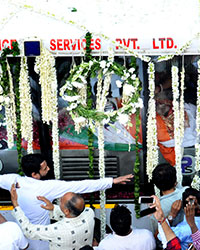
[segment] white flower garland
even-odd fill
[[[151,61],[148,66],[149,82],[150,97],[148,105],[148,110],[147,129],[147,171],[148,179],[151,180],[152,178],[152,173],[153,169],[157,166],[158,162],[158,148],[157,143],[158,145],[157,138],[157,134],[156,115],[156,109],[154,96],[155,90],[155,78],[154,71],[155,73],[154,65]]]
[[[101,99],[102,85],[103,80],[102,75],[102,70],[103,69],[99,70],[98,75],[97,87],[96,100],[96,110],[100,110],[100,101]]]
[[[198,173],[200,169],[200,61],[199,59],[197,63],[198,65],[198,72],[197,89],[197,100],[196,117],[196,126],[197,138],[195,146],[195,169],[196,173],[193,179],[191,186],[196,189],[199,190],[200,183],[200,179]]]
[[[98,140],[99,158],[99,172],[100,178],[105,178],[105,167],[104,150],[104,134],[103,129],[104,125],[100,123],[96,123],[97,128],[98,132]],[[100,191],[100,206],[101,210],[100,211],[101,229],[101,238],[102,240],[105,236],[106,230],[106,213],[105,209],[106,199],[105,190],[101,190],[103,191]]]
[[[21,128],[22,138],[23,138],[28,141],[28,146],[27,150],[28,154],[33,153],[33,148],[32,144],[33,138],[33,128],[32,111],[32,107],[31,92],[29,79],[28,74],[27,60],[26,57],[22,57],[21,60],[21,66],[19,82],[20,100],[20,108],[21,124]]]
[[[182,54],[183,54],[183,52],[187,50],[190,46],[192,42],[192,40],[190,40],[186,42],[181,48],[176,50],[174,54],[161,56],[160,57],[159,56],[157,60],[158,62],[165,61],[172,59],[174,56],[178,56]],[[194,38],[198,35],[197,33]]]
[[[181,86],[180,101],[180,134],[181,146],[182,144],[182,143],[184,135],[184,120],[185,116],[184,105],[184,91],[185,75],[184,62],[183,62],[181,74],[181,84],[180,88]]]
[[[1,103],[4,103],[5,109],[5,116],[7,128],[8,146],[8,148],[12,148],[14,145],[14,135],[16,132],[16,113],[15,102],[15,98],[13,86],[13,81],[11,73],[10,68],[8,61],[6,61],[7,63],[7,68],[9,79],[9,87],[10,91],[8,95],[6,96],[1,96]]]
[[[53,150],[53,154],[54,170],[55,178],[58,179],[60,178],[60,165],[59,148],[59,144],[58,121],[58,113],[57,108],[58,110],[57,91],[57,81],[55,65],[55,60],[54,58],[47,49],[43,48],[42,47],[40,57],[36,57],[35,69],[36,73],[40,73],[40,80],[42,95],[42,120],[48,124],[52,121],[52,128]]]
[[[182,178],[181,159],[182,159],[181,144],[182,138],[181,138],[180,119],[179,97],[179,88],[178,71],[178,67],[176,66],[172,66],[172,83],[173,99],[173,103],[174,121],[174,131],[175,149],[175,158],[176,162],[177,178],[178,183],[182,183]]]
[[[7,62],[7,69],[9,77],[9,82],[10,92],[5,100],[6,101],[10,100],[9,101],[10,105],[10,111],[12,116],[12,120],[13,134],[16,133],[17,127],[16,120],[17,120],[16,116],[16,112],[15,97],[13,82],[12,73],[11,75],[10,67],[8,61]]]
[[[103,112],[105,108],[106,105],[108,92],[111,84],[111,80],[112,72],[107,71],[105,65],[103,66],[105,75],[104,84],[102,88],[102,80],[101,73],[100,71],[98,75],[97,90],[97,95],[96,106],[99,111]],[[105,178],[105,169],[104,148],[104,120],[101,122],[96,122],[96,125],[98,133],[98,139],[99,159],[99,172],[100,178]],[[101,239],[105,238],[106,230],[106,213],[105,209],[106,199],[105,190],[101,190],[103,191],[100,191],[100,205],[101,211],[100,209],[101,230]],[[109,53],[108,60],[108,64],[112,64],[114,60],[114,55],[112,50],[110,50]]]
[[[40,72],[40,78],[39,82],[41,86],[41,91],[42,111],[42,120],[43,122],[48,124],[49,126],[51,119],[52,121],[52,109],[53,105],[52,100],[51,83],[53,79],[52,78],[52,70],[53,66],[52,63],[51,54],[44,48],[42,48],[41,51],[41,55],[37,57],[36,58],[35,67],[35,71],[38,75]]]
[[[7,131],[7,135],[8,141],[7,139],[8,147],[8,148],[12,148],[14,145],[14,139],[13,135],[14,136],[12,124],[12,118],[11,109],[9,103],[5,103],[4,106],[5,104],[5,116]]]

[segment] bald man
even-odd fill
[[[21,228],[25,236],[30,239],[48,241],[51,250],[64,249],[69,249],[78,250],[82,247],[86,245],[92,245],[94,224],[94,211],[90,208],[85,208],[85,204],[84,200],[80,195],[70,192],[63,195],[60,201],[60,206],[54,205],[47,199],[44,197],[40,196],[37,198],[45,203],[41,207],[45,209],[50,211],[50,218],[59,222],[48,225],[35,225],[29,222],[28,218],[27,218],[22,210],[18,205],[16,188],[13,183],[11,190],[11,198],[14,208],[13,212],[15,217]]]

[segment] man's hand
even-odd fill
[[[173,202],[173,205],[172,203],[170,214],[173,218],[174,219],[176,217],[182,206],[182,201],[180,200],[175,200],[177,201]]]
[[[37,199],[42,201],[46,203],[46,205],[41,205],[42,208],[50,211],[53,211],[54,207],[54,206],[49,200],[42,196],[38,196]]]
[[[16,188],[15,184],[12,184],[10,192],[11,196],[11,200],[14,207],[17,207],[18,205],[18,200],[17,202],[18,196],[17,195]]]
[[[185,214],[187,223],[190,225],[188,226],[193,226],[195,222],[194,218],[195,214],[195,206],[194,204],[190,205],[191,204],[186,204],[186,207],[184,209]]]
[[[194,203],[190,204],[191,203],[187,204],[186,203],[186,207],[184,207],[185,217],[186,215],[186,220],[191,229],[192,233],[195,233],[198,229],[195,223],[195,217],[194,219],[195,213],[195,205]]]
[[[153,197],[155,199],[155,203],[151,206],[150,206],[151,208],[154,207],[156,208],[156,212],[154,212],[154,217],[155,217],[157,221],[162,221],[165,217],[161,207],[160,201],[158,197],[154,195],[150,197]]]
[[[131,180],[134,176],[133,174],[129,174],[127,175],[118,177],[113,179],[113,184],[126,184],[126,182],[130,182]]]

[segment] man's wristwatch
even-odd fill
[[[173,216],[172,215],[168,215],[167,219],[170,221],[174,220],[173,219]]]

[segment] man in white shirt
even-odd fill
[[[110,219],[110,224],[114,232],[115,233],[109,234],[101,241],[99,245],[96,249],[101,250],[125,250],[123,249],[130,250],[135,250],[133,249],[142,250],[151,250],[156,249],[156,247],[155,240],[153,235],[149,230],[145,229],[132,229],[131,226],[132,219],[131,218],[131,213],[127,207],[123,206],[117,206],[111,210]]]
[[[17,223],[11,221],[7,221],[0,213],[0,250],[16,250],[23,249],[23,250],[27,249],[28,245],[28,241],[27,240],[23,234],[20,228],[17,224]]]
[[[0,188],[2,188],[10,191],[12,183],[18,183],[19,187],[20,187],[17,192],[18,194],[18,202],[20,206],[32,224],[38,224],[47,225],[50,223],[49,212],[41,208],[42,201],[37,199],[37,196],[43,196],[52,202],[55,199],[62,197],[66,192],[83,193],[88,193],[100,190],[104,190],[112,187],[112,184],[117,184],[122,183],[123,185],[126,181],[130,181],[133,176],[132,174],[115,178],[108,178],[96,180],[92,180],[74,181],[68,182],[60,180],[40,180],[48,174],[49,168],[45,160],[41,154],[30,154],[22,157],[22,168],[25,175],[23,177],[17,174],[10,174],[0,175]],[[48,243],[40,241],[29,241],[29,250],[48,250]]]
[[[17,194],[16,189],[13,183],[11,190],[11,198],[14,208],[14,215],[22,229],[22,230],[26,237],[33,239],[49,241],[50,249],[54,250],[69,249],[78,250],[82,247],[87,244],[91,246],[92,245],[94,225],[94,211],[90,208],[85,208],[84,199],[80,195],[70,192],[66,193],[61,199],[60,206],[54,205],[48,200],[44,197],[38,197],[47,204],[42,206],[44,209],[51,211],[51,218],[58,221],[58,222],[48,225],[37,225],[31,224],[19,206],[17,200]]]

